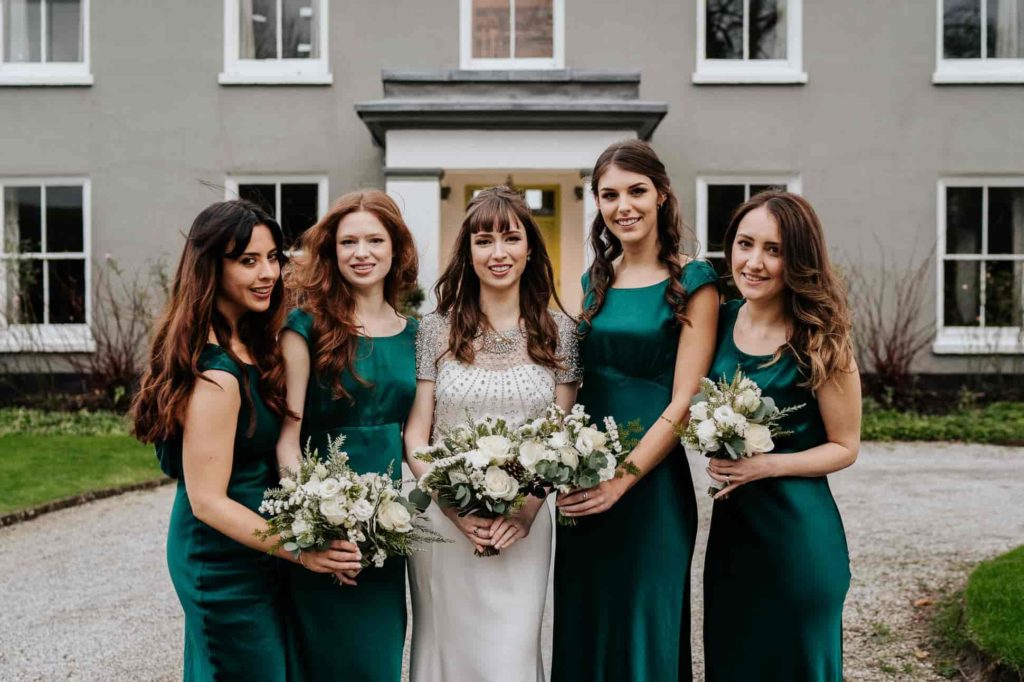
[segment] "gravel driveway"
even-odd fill
[[[852,558],[853,584],[847,600],[845,634],[847,680],[940,680],[930,667],[924,611],[912,604],[962,579],[973,564],[1024,542],[1024,449],[952,444],[866,444],[856,466],[830,479],[846,524]],[[182,615],[167,574],[164,556],[165,531],[174,488],[167,486],[151,491],[128,494],[51,514],[0,531],[0,680],[179,680],[181,667]],[[710,506],[700,493],[702,521],[695,568],[694,645],[697,679],[701,678],[699,578]],[[701,489],[704,478],[694,475]]]

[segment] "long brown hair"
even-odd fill
[[[559,338],[558,327],[548,308],[549,301],[554,300],[560,310],[565,311],[555,291],[553,267],[540,231],[521,195],[508,187],[500,186],[482,190],[468,203],[466,215],[454,245],[448,265],[435,286],[438,314],[450,318],[449,351],[458,361],[471,365],[475,357],[473,341],[490,324],[480,307],[480,281],[473,267],[471,251],[472,235],[481,232],[506,233],[519,222],[525,232],[530,254],[519,283],[520,315],[526,329],[528,354],[537,364],[554,369],[562,367],[557,351]]]
[[[418,259],[414,241],[397,205],[386,193],[375,189],[352,191],[340,197],[318,223],[304,232],[299,243],[300,254],[296,256],[285,272],[285,281],[296,305],[312,316],[315,349],[314,366],[316,374],[330,383],[334,398],[352,398],[341,382],[345,369],[362,385],[370,385],[354,371],[361,332],[355,317],[355,303],[352,286],[340,273],[336,247],[338,226],[345,217],[358,212],[369,212],[380,221],[389,235],[392,246],[392,264],[384,282],[384,298],[391,307],[398,310],[402,296],[416,286],[418,271]]]
[[[850,336],[852,323],[844,284],[832,269],[821,223],[812,206],[802,196],[779,190],[766,190],[755,195],[734,211],[724,237],[723,245],[726,263],[730,273],[732,267],[731,252],[740,222],[753,210],[764,207],[778,224],[781,238],[785,309],[793,325],[786,344],[777,350],[771,362],[777,361],[788,347],[807,376],[805,385],[815,391],[847,371],[853,364],[853,350]]]
[[[670,179],[663,164],[649,144],[639,140],[627,140],[610,145],[597,159],[591,177],[591,185],[595,200],[599,202],[599,180],[612,166],[648,177],[659,194],[665,197],[657,213],[658,259],[669,269],[669,281],[664,297],[672,309],[676,324],[687,324],[686,312],[687,295],[680,281],[682,270],[683,238],[688,231],[681,216],[679,201],[672,188]],[[589,269],[589,290],[585,293],[585,302],[581,317],[584,331],[588,330],[593,319],[599,312],[614,279],[613,261],[623,254],[622,244],[607,226],[599,209],[592,223],[589,240],[595,257]]]
[[[215,306],[225,259],[236,259],[245,252],[255,227],[262,225],[270,230],[279,253],[283,259],[283,233],[276,221],[255,204],[241,199],[214,203],[199,214],[191,226],[174,279],[171,293],[152,339],[148,363],[130,411],[136,437],[144,442],[169,439],[178,431],[196,380],[211,381],[200,373],[199,360],[212,328],[218,344],[238,366],[244,366],[232,349],[232,331],[229,323]],[[259,372],[258,392],[269,408],[279,416],[286,414],[284,372],[276,337],[284,316],[282,281],[274,283],[268,309],[263,312],[246,312],[236,323],[238,337],[248,350]],[[241,372],[241,394],[250,414],[248,434],[252,434],[256,424],[256,414],[250,394],[248,373]]]

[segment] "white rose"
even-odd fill
[[[360,499],[353,503],[351,511],[353,516],[359,521],[362,522],[368,521],[372,516],[374,511],[373,506],[367,500]]]
[[[336,497],[321,501],[319,505],[320,512],[331,525],[336,526],[343,525],[347,518],[347,514],[343,506],[342,501]]]
[[[377,517],[378,521],[383,528],[401,533],[407,533],[412,531],[411,515],[404,505],[393,501],[382,504],[378,511]]]
[[[319,487],[322,479],[314,473],[302,487],[304,492],[309,495],[319,495]]]
[[[735,409],[751,413],[757,410],[760,404],[760,400],[754,390],[748,388],[740,392],[734,399],[734,405]]]
[[[720,424],[730,424],[735,412],[729,405],[723,405],[714,410],[713,419]]]
[[[326,478],[320,484],[319,493],[322,498],[329,498],[337,496],[341,489],[341,484],[337,479],[331,478]]]
[[[475,469],[481,469],[490,465],[491,459],[489,455],[481,450],[475,449],[465,453],[464,457],[466,462]]]
[[[317,464],[314,470],[315,474],[321,479],[327,478],[329,472],[325,466],[321,463]]]
[[[574,470],[578,467],[579,461],[579,455],[575,448],[571,447],[564,447],[559,449],[559,455],[562,463]]]
[[[690,406],[689,410],[692,419],[699,421],[703,421],[709,418],[708,406],[707,402],[700,402]]]
[[[548,445],[552,448],[557,450],[569,446],[569,439],[567,435],[564,431],[559,431],[552,434],[548,439]]]
[[[748,425],[745,435],[745,453],[749,455],[760,452],[770,452],[774,447],[769,428],[763,425],[753,423]]]
[[[537,440],[527,440],[520,446],[518,459],[521,465],[528,470],[533,471],[539,462],[552,459],[554,455],[554,453]]]
[[[496,466],[492,466],[487,469],[483,482],[484,488],[483,492],[491,498],[509,501],[515,498],[518,492],[519,484],[516,480],[503,470]]]
[[[292,522],[291,530],[294,536],[299,536],[305,533],[309,532],[310,528],[309,524],[305,520],[301,518],[297,518]]]
[[[696,428],[696,434],[702,448],[711,450],[710,445],[714,443],[717,439],[718,431],[718,427],[714,420],[707,419],[700,422]]]
[[[585,455],[588,455],[596,449],[600,449],[605,445],[607,438],[605,434],[594,428],[590,427],[583,427],[579,432],[575,443],[576,449]]]
[[[479,438],[477,441],[477,449],[484,453],[496,464],[503,464],[507,462],[511,455],[511,443],[508,438],[498,435],[492,435]]]

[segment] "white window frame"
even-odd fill
[[[0,352],[6,353],[25,352],[95,352],[95,342],[91,331],[92,319],[91,224],[91,183],[87,177],[28,177],[6,178],[0,177],[0,227],[5,224],[5,204],[2,200],[3,189],[10,187],[42,187],[42,252],[7,257],[5,245],[0,228]],[[6,317],[6,263],[13,259],[35,259],[36,257],[51,260],[67,259],[84,260],[85,286],[85,322],[81,324],[8,324]],[[81,186],[83,199],[83,251],[51,253],[46,252],[46,187]],[[48,268],[43,267],[44,315],[48,313],[49,302],[48,279]]]
[[[1024,59],[990,58],[985,56],[988,29],[986,20],[988,3],[982,0],[980,4],[981,14],[980,58],[944,58],[944,0],[936,0],[936,68],[932,78],[933,84],[977,84],[1024,83]]]
[[[946,254],[946,188],[965,187],[980,188],[1005,187],[1024,187],[1024,176],[962,176],[945,178],[938,182],[937,221],[936,311],[936,336],[931,350],[937,354],[987,355],[994,354],[1016,354],[1024,352],[1024,327],[980,327],[944,326],[944,264],[948,261],[1024,261],[1024,254],[986,254],[987,246],[988,194],[984,191],[982,210],[982,254]],[[984,268],[980,273],[980,295],[984,296]],[[984,298],[982,298],[982,315],[984,315]]]
[[[0,0],[0,86],[92,86],[94,81],[90,68],[90,0],[80,0],[82,37],[82,62],[47,62],[47,46],[45,38],[47,27],[47,15],[44,4],[50,0],[44,0],[41,15],[41,54],[44,61],[37,63],[8,63],[3,61],[4,47],[3,42],[5,33],[4,20],[4,6],[7,0]]]
[[[472,23],[472,0],[460,0],[460,64],[463,70],[524,70],[529,69],[542,70],[563,69],[565,64],[564,55],[565,33],[564,26],[565,0],[553,0],[552,11],[552,30],[553,50],[551,58],[502,58],[494,59],[473,58],[472,53],[473,42]],[[515,10],[514,0],[510,0],[511,13],[510,36],[510,44],[514,51],[515,39]]]
[[[799,195],[802,190],[801,177],[797,174],[745,174],[743,175],[716,175],[698,176],[696,182],[696,234],[702,249],[706,249],[708,245],[708,187],[712,185],[746,185],[747,198],[749,198],[749,185],[774,185],[785,186],[788,191]],[[725,258],[724,251],[705,251],[700,254],[700,258]]]
[[[322,218],[328,211],[328,179],[326,175],[306,174],[272,175],[250,174],[252,175],[233,175],[226,178],[225,183],[225,200],[240,199],[239,186],[245,184],[275,184],[275,201],[276,213],[274,217],[277,222],[281,224],[281,184],[318,184],[318,194],[317,219]],[[288,250],[285,255],[294,255],[294,251]]]
[[[724,59],[706,59],[706,0],[697,0],[696,5],[696,69],[692,76],[692,82],[696,84],[805,84],[808,80],[807,73],[803,70],[802,55],[802,0],[787,0],[786,34],[787,38],[787,58],[782,60]],[[748,51],[749,0],[744,0],[744,53]]]
[[[313,0],[319,3],[320,18],[319,35],[320,57],[315,59],[280,58],[276,59],[239,59],[239,18],[240,8],[238,0],[224,0],[224,68],[217,81],[223,85],[331,85],[334,79],[330,72],[328,55],[329,51],[328,33],[329,17],[329,0]],[[279,25],[278,40],[282,36]],[[281,12],[277,12],[280,25]]]

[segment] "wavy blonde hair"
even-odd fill
[[[812,206],[801,196],[780,190],[766,190],[752,197],[734,211],[724,237],[724,254],[730,273],[732,268],[731,252],[740,222],[753,210],[764,207],[778,224],[781,238],[785,305],[792,327],[786,344],[778,349],[770,362],[777,362],[787,348],[792,352],[807,377],[804,385],[816,391],[842,374],[851,371],[854,356],[851,338],[852,321],[844,284],[831,266],[821,223]]]

